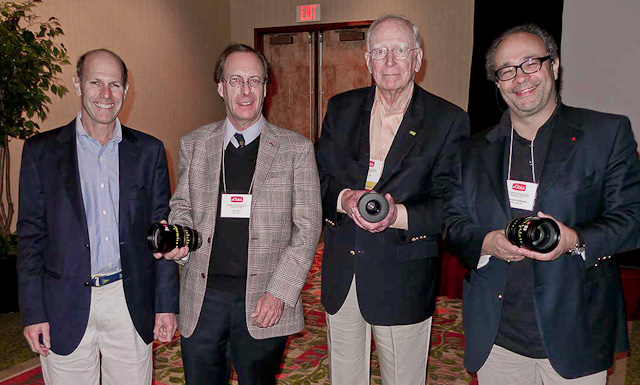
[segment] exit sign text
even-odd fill
[[[300,5],[296,7],[296,22],[305,22],[320,21],[321,19],[320,4],[310,4],[308,5]]]

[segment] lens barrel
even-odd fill
[[[193,229],[186,227],[161,223],[156,223],[149,226],[147,237],[147,243],[150,249],[154,253],[166,253],[176,248],[181,248],[185,246],[189,247],[189,251],[196,251],[202,244],[202,237],[200,233]]]
[[[370,191],[362,194],[358,201],[358,209],[361,216],[368,222],[375,223],[382,221],[387,215],[389,211],[389,206],[388,202],[384,197],[384,196],[374,191]]]
[[[531,216],[527,217],[516,218],[510,221],[505,228],[505,235],[509,242],[517,246],[542,253],[548,253],[555,249],[560,240],[560,228],[554,220],[547,218],[542,218]]]

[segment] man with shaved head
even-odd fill
[[[368,31],[365,59],[376,86],[349,91],[333,97],[329,102],[318,145],[317,158],[322,190],[325,247],[322,270],[322,301],[327,313],[330,372],[332,384],[369,384],[371,336],[372,332],[379,358],[383,384],[424,384],[432,316],[434,312],[438,266],[438,239],[440,232],[442,203],[450,172],[459,162],[453,145],[468,132],[468,118],[460,108],[424,90],[413,82],[421,67],[423,55],[418,28],[406,18],[388,14],[375,21]],[[385,218],[375,223],[365,220],[358,210],[358,200],[368,189],[383,194],[389,205],[389,211]]]
[[[170,194],[166,154],[162,141],[124,126],[117,119],[128,92],[127,67],[119,56],[105,48],[88,52],[79,59],[73,82],[75,92],[81,99],[81,110],[73,121],[67,125],[32,137],[25,142],[21,167],[17,231],[19,243],[19,284],[20,306],[25,336],[32,350],[40,355],[44,379],[47,384],[152,384],[152,341],[155,337],[164,342],[171,341],[177,326],[175,314],[178,310],[178,282],[176,265],[164,260],[156,261],[145,242],[147,228],[168,216]]]

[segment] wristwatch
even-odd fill
[[[578,236],[578,240],[576,244],[571,248],[567,252],[573,256],[577,256],[579,255],[584,258],[586,250],[586,247],[581,232],[577,231],[576,232]]]

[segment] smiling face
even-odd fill
[[[266,94],[266,86],[262,84],[254,88],[249,87],[247,81],[253,78],[263,80],[265,79],[264,67],[261,61],[255,54],[248,52],[235,52],[228,56],[225,65],[223,77],[228,80],[233,77],[238,77],[244,79],[244,84],[238,88],[233,87],[223,80],[218,83],[218,92],[225,102],[226,112],[227,116],[236,129],[241,131],[256,123],[260,118],[264,101]]]
[[[407,24],[401,21],[393,19],[383,21],[372,32],[369,49],[385,48],[389,51],[384,59],[374,60],[369,53],[365,54],[367,65],[372,74],[376,84],[382,92],[393,93],[401,91],[407,87],[413,82],[416,72],[420,69],[422,58],[422,50],[416,46],[415,38],[411,29]],[[417,48],[409,53],[408,57],[404,59],[396,59],[391,50],[397,47],[405,47],[409,49]]]
[[[99,126],[115,127],[115,120],[120,112],[129,86],[123,83],[123,70],[119,60],[107,52],[98,51],[89,55],[84,62],[81,80],[77,75],[73,77],[75,93],[82,98],[82,124],[89,129]]]
[[[516,77],[507,81],[497,81],[497,85],[503,98],[509,107],[511,114],[521,118],[537,116],[541,116],[546,120],[553,112],[557,104],[555,100],[556,90],[556,82],[558,75],[559,59],[545,61],[538,72],[527,74],[518,68]],[[538,36],[524,32],[517,32],[505,39],[497,48],[495,56],[496,70],[505,66],[518,65],[531,58],[542,57],[549,55],[543,42]]]

